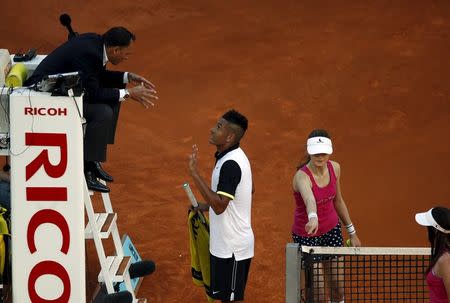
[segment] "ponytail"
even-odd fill
[[[308,164],[311,159],[310,155],[306,153],[304,157],[302,158],[297,167],[297,171],[298,170],[304,166]]]

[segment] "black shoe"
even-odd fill
[[[113,177],[110,175],[104,170],[103,169],[100,163],[101,162],[92,162],[92,164],[91,171],[94,172],[94,173],[96,177],[108,182],[113,182]]]
[[[113,294],[108,294],[104,297],[103,302],[104,303],[131,303],[133,302],[133,298],[131,293],[128,291],[120,291],[122,292],[111,293]]]
[[[92,172],[88,171],[86,172],[85,173],[86,181],[88,189],[91,190],[106,193],[110,192],[110,189],[105,185],[99,182],[96,177],[94,177]]]
[[[146,261],[139,261],[131,264],[129,268],[129,272],[131,280],[132,279],[147,276],[155,271],[155,264],[153,261],[149,260],[144,260]]]
[[[129,291],[120,291],[117,289],[114,290],[114,293],[108,294],[105,283],[101,283],[99,288],[97,288],[93,298],[92,303],[132,303],[133,300],[132,295]]]

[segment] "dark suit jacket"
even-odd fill
[[[39,82],[44,76],[53,74],[73,72],[77,71],[81,72],[81,78],[83,86],[85,90],[85,100],[89,103],[98,103],[117,104],[119,101],[119,91],[117,88],[123,87],[123,72],[113,71],[107,71],[103,65],[103,41],[100,35],[92,33],[87,33],[76,36],[64,43],[48,55],[38,66],[31,77],[25,83],[25,87]]]

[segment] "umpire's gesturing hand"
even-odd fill
[[[133,84],[136,85],[144,85],[146,88],[154,90],[153,91],[153,93],[156,93],[155,89],[155,85],[145,78],[139,75],[132,73],[128,73],[128,81]]]
[[[136,85],[135,87],[128,89],[129,97],[143,105],[146,109],[150,106],[154,106],[155,105],[153,101],[159,99],[156,95],[155,85],[143,77],[133,73],[129,73],[128,78],[129,82]]]

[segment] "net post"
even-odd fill
[[[304,264],[305,281],[304,286],[305,284],[305,298],[307,303],[314,303],[314,295],[315,287],[319,287],[314,285],[314,280],[315,278],[314,273],[315,269],[314,256],[311,254],[314,252],[312,248],[308,253],[303,254],[303,250],[302,252],[302,256]]]
[[[288,243],[286,246],[286,299],[286,303],[296,303],[300,302],[300,275],[301,267],[299,245],[298,243]]]

